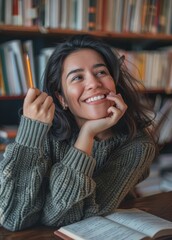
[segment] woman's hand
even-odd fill
[[[87,127],[89,133],[94,137],[98,134],[115,125],[121,118],[124,114],[127,109],[127,106],[124,101],[121,95],[120,94],[116,94],[112,92],[111,91],[109,95],[107,95],[107,99],[108,99],[112,102],[114,102],[114,104],[107,110],[108,116],[105,118],[95,120],[91,120],[86,122],[83,127]]]
[[[90,120],[85,123],[80,130],[80,132],[77,140],[75,144],[75,147],[85,152],[90,155],[92,150],[93,143],[95,136],[97,136],[101,133],[115,125],[121,118],[124,114],[127,109],[127,106],[124,101],[121,95],[110,92],[110,93],[107,97],[110,101],[115,103],[107,110],[107,117],[100,119],[94,120]]]
[[[54,117],[55,105],[54,105],[52,97],[48,96],[47,93],[43,92],[36,88],[30,88],[28,91],[24,101],[23,110],[23,114],[24,116],[34,120],[41,121],[41,122],[49,124],[53,122],[52,121]]]

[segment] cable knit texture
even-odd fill
[[[129,191],[138,183],[148,176],[150,165],[155,156],[155,145],[146,133],[140,133],[130,142],[126,142],[126,136],[122,135],[115,136],[107,140],[99,141],[95,140],[91,157],[75,148],[74,149],[75,137],[68,141],[58,141],[48,133],[51,126],[23,117],[22,116],[16,140],[13,144],[8,145],[3,158],[0,162],[0,224],[12,231],[24,229],[39,223],[46,225],[58,227],[75,222],[87,217],[104,214],[111,212],[116,209]]]

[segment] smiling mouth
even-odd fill
[[[86,101],[84,102],[89,103],[93,102],[104,99],[105,97],[106,99],[106,95],[105,94],[96,96],[86,99]]]

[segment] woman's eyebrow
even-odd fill
[[[69,72],[66,77],[67,80],[68,76],[74,73],[81,72],[85,70],[81,68],[77,69],[74,69]]]
[[[95,68],[102,67],[102,66],[107,68],[106,64],[102,63],[97,63],[99,64],[96,64],[92,67]]]

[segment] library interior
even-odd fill
[[[172,190],[172,82],[172,0],[94,0],[48,0],[44,1],[34,0],[14,0],[8,1],[4,0],[0,0],[0,162],[3,158],[3,154],[7,145],[15,140],[20,119],[21,110],[25,96],[29,87],[33,87],[30,81],[30,75],[32,75],[33,85],[40,89],[42,88],[42,77],[46,64],[56,45],[70,36],[80,34],[90,34],[104,40],[122,56],[125,55],[125,63],[130,72],[144,85],[144,89],[137,89],[142,92],[149,97],[153,109],[156,113],[155,122],[156,131],[159,135],[158,143],[159,147],[159,154],[152,164],[150,171],[149,177],[136,186],[137,191],[140,196],[147,196],[163,192],[167,192]],[[27,56],[29,56],[29,64],[27,64]]]

